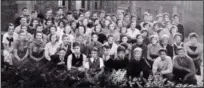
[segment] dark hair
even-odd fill
[[[143,39],[143,37],[142,34],[138,34],[136,37],[137,40],[140,35]]]
[[[174,39],[177,37],[175,36],[180,36],[182,40],[183,37],[181,33],[177,33],[174,35]]]
[[[30,13],[32,14],[33,13],[38,13],[36,12],[38,11],[34,10]]]
[[[64,39],[64,37],[68,37],[68,35],[64,34],[63,36],[62,34],[62,39]]]
[[[44,27],[42,26],[44,25],[39,24],[37,26],[36,24],[36,29],[40,26]]]
[[[68,15],[72,15],[73,16],[72,12],[70,11],[69,11],[65,14]]]
[[[33,26],[33,23],[35,20],[38,21],[38,25],[40,23],[40,19],[39,18],[35,18],[31,20],[30,26]]]
[[[106,49],[110,49],[110,45],[109,47],[106,43],[105,45],[101,46]]]
[[[113,37],[114,39],[114,37],[111,33],[109,36],[108,34],[108,38]]]
[[[114,30],[116,30],[116,25],[112,22],[110,22],[109,26],[108,24],[108,29],[110,29],[110,25],[114,25]]]
[[[56,42],[60,40],[59,39],[57,35],[53,34],[52,34],[48,37],[51,39],[49,39],[51,42],[52,36],[56,36]]]
[[[64,28],[66,24],[67,23],[62,20],[60,20],[58,24],[58,27],[62,22],[64,26]]]
[[[93,26],[93,22],[88,22],[87,26],[88,28],[92,28]]]
[[[61,47],[57,49],[58,54],[61,50],[62,50],[66,52],[66,49]]]
[[[73,42],[73,47],[79,46],[80,48],[80,44],[77,42]]]
[[[122,26],[123,24],[123,20],[119,19],[116,21],[117,26],[118,24],[119,23],[117,22],[122,21]]]
[[[83,27],[84,29],[84,33],[86,33],[86,29],[85,26],[81,25],[79,25],[78,30],[79,32],[79,27]]]
[[[34,38],[36,38],[37,33],[41,33],[42,35],[42,39],[43,37],[43,32],[39,31],[36,31],[34,34]]]
[[[124,53],[125,51],[126,50],[124,46],[120,46],[117,48],[117,52],[123,51]]]
[[[97,47],[93,47],[91,50],[91,53],[93,51],[98,52],[98,48]]]
[[[190,39],[194,38],[198,38],[198,35],[195,33],[190,33],[189,36]]]
[[[9,23],[7,24],[7,28],[8,30],[10,26],[14,26],[14,24],[13,23]]]
[[[94,30],[96,33],[96,26],[100,25],[101,26],[101,24],[96,24],[98,25],[94,25]],[[103,30],[101,29],[102,27],[100,28],[100,32]]]
[[[55,25],[51,25],[49,29],[51,29],[53,26],[55,29],[55,31],[57,31],[57,27]]]
[[[22,11],[26,9],[27,9],[27,7],[23,7],[22,10]]]
[[[147,24],[148,26],[148,23],[144,23],[143,26],[144,28]]]
[[[159,51],[159,53],[160,55],[162,51],[163,52],[167,53],[167,50],[163,48],[162,47]]]
[[[94,35],[98,36],[98,34],[96,33],[92,33],[91,35],[93,38]]]

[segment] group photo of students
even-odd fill
[[[3,66],[10,66],[20,70],[28,68],[34,68],[38,74],[33,77],[39,77],[46,78],[49,72],[61,69],[65,70],[68,72],[75,71],[83,73],[82,77],[89,79],[93,78],[103,80],[107,80],[103,78],[101,74],[115,70],[125,69],[127,72],[126,78],[131,79],[135,77],[142,77],[147,80],[150,75],[160,75],[170,81],[179,82],[196,85],[197,83],[196,75],[201,75],[201,69],[203,50],[203,46],[198,40],[198,38],[203,35],[199,35],[195,32],[188,33],[188,37],[184,37],[185,28],[182,23],[180,23],[180,14],[170,14],[166,12],[158,14],[155,18],[151,13],[147,11],[142,14],[142,22],[137,21],[137,16],[126,12],[111,14],[103,10],[97,11],[84,10],[84,9],[69,11],[64,11],[63,7],[56,8],[56,10],[52,9],[48,9],[45,14],[41,14],[35,10],[29,11],[27,7],[23,7],[21,11],[22,15],[17,18],[14,22],[7,23],[7,32],[4,33],[1,41],[2,43],[3,50],[1,50],[1,54]]]

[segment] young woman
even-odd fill
[[[123,20],[117,20],[116,23],[117,25],[117,29],[121,29],[122,26],[123,28]]]
[[[50,30],[50,34],[47,36],[47,40],[49,42],[51,40],[50,38],[51,38],[51,35],[56,35],[57,27],[53,25],[50,28],[49,30]],[[57,35],[57,40],[59,40],[59,36]],[[58,41],[57,41],[58,42]]]
[[[2,42],[4,50],[3,51],[4,61],[11,65],[14,63],[12,63],[13,53],[12,55],[14,48],[14,44],[18,37],[18,33],[17,35],[14,31],[14,24],[10,23],[8,25],[8,32],[6,32],[3,36]]]
[[[78,23],[75,21],[71,21],[70,26],[71,24],[71,28],[74,34],[78,33],[77,32],[78,26],[79,28],[79,23]]]
[[[50,34],[50,28],[53,24],[53,20],[51,19],[47,19],[44,26],[44,30],[42,32],[47,35]]]
[[[127,34],[131,39],[133,42],[135,40],[137,35],[141,33],[140,32],[136,27],[136,22],[132,22],[130,23],[130,27],[131,28],[127,29]]]
[[[61,44],[62,40],[62,36],[64,33],[65,25],[66,25],[64,21],[62,20],[60,20],[58,24],[57,30],[56,33],[59,37],[60,38],[59,41]]]
[[[152,66],[152,65],[154,61],[159,55],[159,50],[161,47],[159,43],[158,36],[156,35],[152,35],[151,37],[150,35],[150,39],[151,43],[146,47],[148,48],[147,51],[147,60],[151,66]]]
[[[26,32],[22,30],[20,31],[19,32],[19,37],[17,38],[19,38],[15,43],[14,48],[14,52],[13,65],[16,67],[21,69],[22,68],[26,67],[28,61],[29,51],[29,43],[31,43],[27,40],[26,39]]]
[[[108,45],[103,45],[103,51],[102,58],[104,62],[105,67],[105,71],[111,72],[113,67],[113,61],[114,57],[109,54],[110,48]]]
[[[200,64],[201,66],[202,59],[201,59],[203,52],[203,46],[202,48],[203,45],[199,43],[197,39],[198,37],[198,35],[197,34],[193,32],[194,33],[190,33],[189,36],[189,41],[188,42],[184,44],[184,47],[188,56],[192,58],[193,61],[196,68],[196,73],[197,75],[201,75]]]
[[[116,28],[115,24],[112,23],[108,26],[109,32],[107,35],[108,36],[109,35],[113,35],[115,40],[114,40],[118,45],[120,38],[120,34],[118,30]]]
[[[149,32],[146,30],[141,30],[141,33],[144,38],[143,43],[147,46],[148,45],[150,41],[149,40]]]
[[[36,27],[39,23],[40,21],[40,19],[33,19],[32,18],[31,23],[29,27],[29,30],[27,30],[28,32],[29,33],[33,35],[34,33],[35,35]]]
[[[127,48],[125,53],[128,58],[132,57],[131,56],[131,55],[130,53],[132,48],[131,44],[128,43],[128,36],[127,35],[123,35],[121,38],[121,44],[120,42],[119,46],[125,46],[123,47]]]
[[[173,58],[173,54],[174,50],[173,52],[173,46],[169,44],[169,36],[166,34],[164,34],[161,38],[160,44],[162,48],[166,49],[167,53],[166,51],[167,56],[171,57],[172,58]]]
[[[172,26],[170,29],[170,35],[169,40],[169,44],[172,45],[174,44],[174,37],[178,32],[178,30],[176,26]]]
[[[103,30],[101,31],[105,34],[108,34],[110,32],[108,28],[108,27],[111,23],[111,21],[106,19],[101,23],[105,23],[102,25]]]
[[[57,50],[59,47],[59,43],[57,42],[58,40],[57,39],[57,35],[50,35],[50,42],[48,42],[45,46],[45,56],[46,60],[50,61],[51,60],[51,56],[56,54]]]
[[[45,42],[44,40],[43,42],[43,33],[41,32],[36,32],[36,34],[34,34],[34,40],[30,45],[30,51],[29,49],[30,53],[29,51],[30,60],[31,64],[32,64],[36,67],[38,67],[42,65],[43,64],[43,60],[45,56],[44,55],[44,48],[46,43]]]
[[[78,28],[76,36],[76,40],[74,41],[80,42],[86,44],[86,43],[88,40],[88,39],[85,35],[86,30],[84,26],[80,25]],[[90,41],[90,40],[89,39],[89,41]]]
[[[97,24],[99,25],[95,25],[94,31],[96,31],[94,32],[98,34],[98,41],[102,43],[103,45],[107,40],[107,38],[105,34],[103,33],[102,32],[101,24]]]
[[[64,32],[65,35],[69,36],[71,42],[73,43],[75,39],[74,32],[72,30],[70,25],[68,24],[66,24]]]
[[[175,41],[173,44],[173,50],[174,48],[173,52],[174,50],[174,55],[178,55],[177,50],[179,48],[183,47],[184,45],[184,43],[182,41],[182,35],[180,33],[176,33],[174,37],[174,41]]]

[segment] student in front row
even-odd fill
[[[159,51],[159,57],[155,59],[157,60],[154,61],[152,68],[153,66],[152,73],[153,71],[153,75],[158,75],[158,74],[163,76],[163,77],[168,79],[169,80],[173,80],[173,73],[172,75],[173,68],[173,64],[171,58],[172,57],[167,56],[167,50],[163,48],[162,47]]]
[[[79,71],[83,71],[82,72],[86,70],[87,69],[87,65],[86,64],[87,58],[85,54],[81,53],[80,48],[80,44],[78,42],[74,42],[73,45],[73,50],[72,55],[71,53],[68,57],[67,64],[67,69],[70,70],[74,69]]]

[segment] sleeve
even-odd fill
[[[171,58],[169,56],[168,61],[168,65],[167,70],[161,71],[162,74],[167,74],[172,73],[173,69],[173,66]]]
[[[156,59],[153,64],[152,69],[153,74],[155,74],[157,72],[158,66],[158,60]]]
[[[49,44],[48,42],[45,46],[45,57],[48,61],[49,59]]]
[[[190,72],[196,73],[195,66],[193,62],[189,57],[188,59],[188,68],[192,71]]]
[[[178,58],[175,56],[173,59],[173,67],[177,69],[183,69],[183,67],[181,67],[178,63]]]
[[[6,42],[6,37],[7,37],[5,33],[3,36],[2,42],[3,44],[7,44],[8,42],[7,40]]]
[[[101,57],[100,59],[100,68],[104,67],[104,63]]]
[[[67,59],[67,69],[70,70],[71,70],[72,65],[71,61],[72,63],[72,55],[69,55]]]

